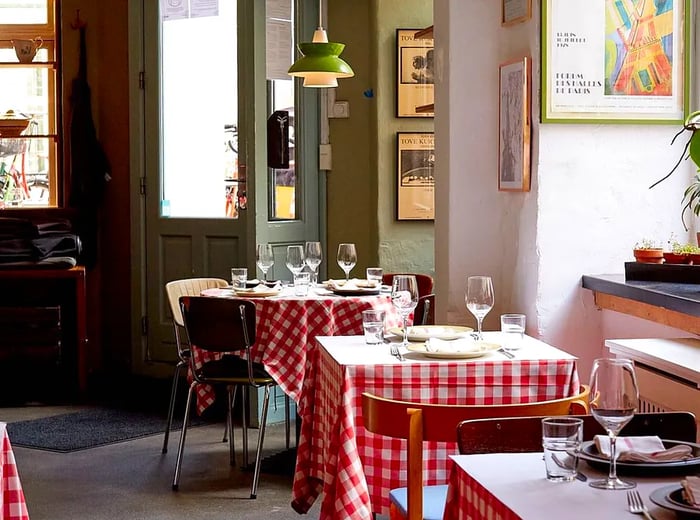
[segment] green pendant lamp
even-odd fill
[[[343,43],[328,42],[326,31],[322,28],[321,4],[323,0],[319,0],[319,24],[314,34],[312,41],[298,44],[298,49],[302,55],[288,70],[289,75],[304,78],[303,87],[322,88],[337,87],[337,78],[345,78],[354,76],[353,70],[344,60],[339,57],[345,47]]]

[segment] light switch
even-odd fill
[[[333,111],[332,118],[349,118],[349,101],[336,101],[333,105]]]
[[[319,144],[319,170],[332,170],[332,152],[330,144]]]

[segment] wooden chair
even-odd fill
[[[443,405],[393,400],[376,396],[366,392],[362,394],[362,414],[365,428],[372,433],[408,440],[407,463],[407,487],[390,490],[391,518],[406,518],[410,520],[424,520],[441,519],[444,511],[447,486],[422,486],[423,459],[422,442],[427,441],[455,442],[457,425],[466,419],[498,417],[542,415],[566,415],[588,412],[588,387],[583,386],[577,395],[561,399],[522,404],[502,405]]]
[[[532,417],[511,417],[470,420],[462,421],[457,428],[457,440],[460,453],[465,454],[533,452],[542,451],[542,416]],[[689,412],[662,412],[660,413],[638,413],[622,430],[621,435],[657,435],[662,438],[691,442],[696,442],[697,428],[694,415]],[[595,435],[605,435],[605,431],[592,415],[580,415],[584,422],[583,440],[592,440]]]
[[[179,304],[179,296],[198,296],[203,290],[211,288],[222,288],[228,286],[228,282],[220,278],[189,278],[168,282],[165,287],[171,314],[174,331],[178,360],[174,371],[164,439],[162,453],[167,453],[170,430],[172,426],[177,389],[181,370],[188,365],[190,357],[189,342],[183,337],[184,327],[183,319]]]
[[[193,379],[189,389],[179,446],[172,488],[178,490],[181,468],[190,410],[196,387],[201,384],[214,384],[225,385],[229,390],[229,405],[231,401],[232,388],[242,386],[243,402],[247,403],[247,393],[250,386],[264,389],[254,470],[250,498],[255,499],[260,471],[261,458],[271,387],[277,383],[267,372],[262,364],[254,362],[250,350],[256,339],[256,324],[255,303],[244,299],[191,296],[181,296],[180,303],[184,325],[191,345],[202,351],[229,353],[239,351],[245,356],[225,355],[217,360],[203,363],[200,367],[196,367],[190,356],[190,367]],[[242,427],[244,466],[247,466],[248,451],[246,410],[244,405],[242,416]],[[233,434],[231,412],[227,418],[230,435],[229,444],[233,456]]]
[[[433,293],[434,281],[432,277],[426,274],[414,273],[384,273],[382,279],[382,284],[391,286],[395,275],[414,275],[416,278],[418,286],[419,297],[428,295]]]

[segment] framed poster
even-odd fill
[[[434,62],[433,58],[434,50],[434,40],[430,38],[423,38],[415,39],[415,33],[421,29],[397,29],[396,41],[397,45],[397,117],[434,117],[434,111],[432,105],[434,101]]]
[[[506,26],[512,25],[529,20],[532,14],[532,5],[531,0],[502,0],[501,21],[501,25]]]
[[[674,124],[682,123],[688,110],[689,90],[690,0],[669,0],[662,2],[623,2],[615,0],[542,0],[542,87],[541,122],[651,123]]]
[[[499,83],[499,148],[498,189],[502,191],[530,191],[530,99],[531,85],[530,74],[531,60],[527,57],[505,63],[500,66]]]
[[[434,220],[434,164],[435,160],[434,133],[412,133],[398,132],[397,137],[397,220]]]

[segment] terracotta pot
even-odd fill
[[[686,264],[690,262],[690,254],[682,254],[670,252],[664,252],[663,257],[666,264]]]
[[[663,263],[663,248],[651,248],[649,249],[634,249],[634,255],[637,262],[644,263],[656,263],[658,264]]]

